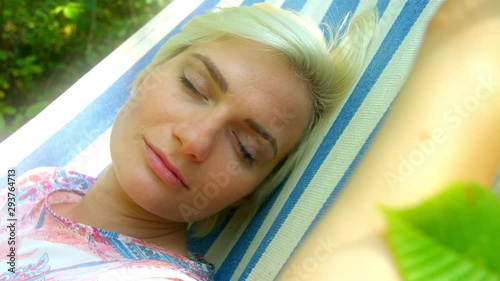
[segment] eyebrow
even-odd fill
[[[272,135],[267,131],[260,125],[258,123],[251,119],[246,119],[245,122],[248,126],[266,140],[270,143],[272,147],[274,152],[274,156],[272,157],[276,157],[278,149],[277,144],[277,142],[274,136]]]
[[[226,93],[228,89],[228,84],[222,74],[220,70],[210,58],[198,53],[194,53],[190,55],[195,58],[200,60],[205,66],[210,74],[210,75],[215,81],[218,86],[222,92]],[[273,157],[276,157],[278,149],[277,142],[274,136],[263,128],[260,124],[255,121],[251,119],[246,119],[245,122],[249,127],[262,137],[269,142],[273,149],[274,155]]]
[[[221,73],[220,69],[219,69],[211,59],[201,54],[197,53],[192,53],[191,56],[198,59],[203,62],[210,75],[215,81],[220,90],[225,93],[228,89],[228,84],[227,82]]]

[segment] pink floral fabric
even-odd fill
[[[214,266],[193,255],[189,259],[142,240],[71,221],[57,215],[51,208],[52,204],[75,202],[80,200],[93,184],[95,179],[79,173],[58,168],[37,168],[16,179],[17,200],[16,205],[16,264],[15,273],[9,272],[7,267],[9,248],[6,240],[10,231],[5,227],[0,228],[0,255],[1,263],[0,280],[168,280],[213,280]],[[6,222],[8,218],[7,203],[7,190],[0,190],[0,221]]]

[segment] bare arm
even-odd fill
[[[426,36],[411,73],[380,131],[366,155],[340,195],[284,268],[280,276],[281,280],[400,280],[382,237],[386,227],[383,218],[377,207],[382,204],[393,206],[407,206],[421,201],[457,180],[471,180],[490,186],[497,167],[500,163],[500,51],[500,38],[496,35],[500,29],[500,2],[496,0],[447,0],[430,23]],[[308,277],[294,275],[294,268],[300,268],[317,247],[319,239],[332,241],[338,246],[336,252],[324,259],[316,271],[308,273]]]

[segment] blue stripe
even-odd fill
[[[347,181],[362,158],[364,156],[367,149],[370,145],[372,143],[373,139],[386,118],[394,102],[393,100],[380,119],[377,123],[353,161],[349,166],[347,170],[344,174],[327,199],[311,224],[308,228],[301,240],[302,241],[312,229],[317,222],[328,209],[338,194],[344,187]],[[300,241],[297,245],[300,245]]]
[[[139,71],[146,67],[162,44],[174,34],[180,31],[181,26],[191,18],[196,15],[205,13],[208,10],[214,8],[218,1],[205,1],[180,23],[167,35],[128,70],[99,97],[97,98],[79,114],[42,144],[26,158],[17,164],[16,168],[19,175],[34,168],[43,166],[62,167],[66,166],[95,140],[106,130],[111,126],[117,113],[120,108],[127,100],[129,96],[130,85]],[[6,182],[6,173],[0,178],[0,182]]]
[[[237,267],[264,221],[278,196],[281,191],[280,187],[275,196],[271,197],[266,204],[262,206],[254,217],[245,231],[245,235],[242,235],[224,261],[221,265],[217,272],[216,277],[217,280],[228,280],[233,274]],[[336,14],[337,16],[342,17],[338,15],[338,11],[342,10],[346,14],[349,12],[354,12],[357,7],[352,1],[344,0],[331,5],[328,10],[325,18],[329,17],[330,13]],[[290,197],[296,196],[297,192],[299,192],[298,196],[294,202],[296,202],[307,185],[301,186],[299,181],[299,186],[296,186]],[[243,279],[247,277],[257,260],[256,261],[253,257],[242,276]],[[312,161],[310,165],[314,165],[316,161]],[[280,221],[280,214],[276,220]],[[317,153],[322,151],[320,148]],[[344,127],[348,124],[346,123]]]
[[[198,237],[194,237],[194,229],[189,227],[187,236],[188,242],[188,250],[193,253],[203,256],[205,256],[208,251],[212,245],[218,237],[220,233],[231,219],[235,213],[233,212],[227,217],[223,223],[214,230],[207,235],[200,238]]]
[[[378,12],[379,18],[381,18],[387,8],[388,4],[389,4],[389,0],[378,0],[376,5]]]
[[[279,214],[244,270],[242,277],[245,278],[249,275],[277,233],[302,194],[304,190],[309,184],[318,169],[324,161],[330,150],[334,146],[345,127],[348,124],[370,90],[404,39],[429,1],[408,1],[401,12],[386,36],[377,53],[365,71],[360,81],[356,86],[340,114],[343,118],[337,118],[318,149],[311,162],[306,169],[292,193],[285,203]],[[335,191],[340,185],[344,183],[348,175],[352,172],[359,159],[355,159],[337,187],[330,195],[328,199],[328,204],[324,205],[319,213],[314,220],[315,223],[319,217],[331,203],[338,191]],[[356,158],[360,158],[365,149],[376,129],[375,129]]]
[[[403,9],[398,17],[395,21],[393,26],[382,43],[380,49],[386,48],[391,44],[390,40],[387,40],[391,33],[398,34],[402,29],[392,31],[395,26],[400,26],[406,31],[402,37],[397,42],[398,46],[400,45],[428,3],[428,0],[422,1],[414,5],[416,3],[409,3],[415,1],[408,1],[403,8]],[[376,125],[374,129],[370,134],[367,140],[348,169],[331,194],[315,218],[305,234],[309,232],[318,220],[328,208],[336,197],[336,196],[343,188],[346,181],[356,167],[360,159],[364,154],[367,147],[371,143],[374,136],[385,119],[394,102],[394,99]],[[414,16],[405,23],[406,19],[404,13],[407,13]],[[387,0],[380,0],[381,3]],[[391,57],[391,58],[397,49],[397,47]],[[387,64],[384,65],[384,69],[385,67]],[[375,58],[371,61],[375,60]]]
[[[287,9],[295,11],[301,11],[306,2],[307,1],[301,0],[288,0],[280,7],[283,9]]]
[[[271,210],[274,204],[282,190],[283,185],[285,184],[287,179],[286,178],[277,190],[276,194],[271,197],[263,204],[259,210],[255,215],[245,230],[245,234],[240,237],[226,257],[224,261],[221,265],[217,271],[215,276],[215,280],[229,280],[233,274],[247,250],[250,245],[254,239],[256,234],[261,227],[270,210]]]
[[[259,3],[265,1],[263,0],[246,0],[242,2],[241,6],[250,6],[256,3]]]
[[[390,110],[391,106],[389,106],[384,113],[381,119],[377,123],[375,127],[372,131],[353,161],[349,166],[346,172],[342,177],[327,199],[314,219],[311,223],[308,228],[295,247],[290,256],[293,256],[299,245],[301,245],[304,239],[307,235],[313,228],[321,217],[326,212],[333,201],[339,193],[344,186],[347,180],[351,175],[354,170],[357,166],[359,162],[365,154],[367,149],[372,142],[374,137],[378,131],[385,118],[387,114]],[[283,267],[278,274],[282,273]]]

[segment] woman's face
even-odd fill
[[[310,113],[311,102],[306,83],[295,74],[289,62],[282,56],[262,45],[252,41],[232,38],[189,48],[158,67],[137,84],[136,92],[121,110],[114,123],[111,138],[111,148],[112,166],[121,187],[139,207],[168,221],[193,221],[205,218],[229,206],[241,203],[271,171],[296,143],[306,127]]]

